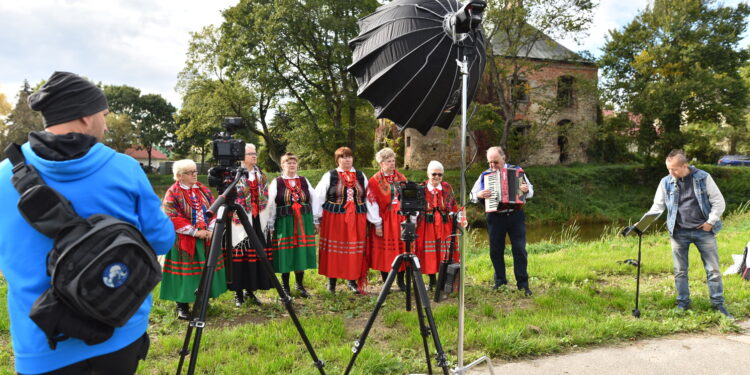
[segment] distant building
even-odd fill
[[[148,166],[148,154],[145,149],[133,148],[132,147],[125,150],[124,154],[128,155],[132,157],[138,161],[144,166]],[[163,153],[156,148],[153,148],[151,154],[151,165],[154,170],[158,169],[160,164],[167,161],[168,157]]]
[[[580,124],[594,124],[597,119],[598,105],[596,95],[583,96],[577,88],[581,86],[596,87],[598,69],[595,64],[588,61],[546,36],[533,44],[526,58],[532,61],[541,63],[543,67],[525,76],[520,84],[527,88],[520,91],[521,103],[512,131],[526,134],[532,125],[543,120],[542,112],[539,103],[544,101],[557,100],[561,107],[557,112],[546,118],[546,126],[536,134],[540,145],[524,160],[510,159],[514,162],[521,162],[525,164],[548,165],[587,161],[585,150],[589,138],[573,131]],[[403,134],[404,150],[404,166],[413,169],[421,169],[426,167],[430,160],[440,160],[448,168],[455,168],[459,166],[460,156],[460,127],[455,124],[447,130],[433,128],[425,137],[413,129],[406,129]],[[484,156],[483,152],[495,142],[477,131],[475,144],[469,136],[467,158],[471,158],[478,147],[480,153],[477,157],[481,161]],[[497,103],[496,90],[479,89],[474,100],[480,103]],[[497,56],[506,49],[496,41],[493,45]],[[490,81],[484,77],[485,82]]]

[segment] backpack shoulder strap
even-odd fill
[[[11,181],[17,191],[21,196],[26,191],[35,186],[40,185],[45,185],[45,182],[41,178],[35,168],[27,163],[19,145],[15,143],[12,143],[6,147],[5,152],[13,166],[12,170],[13,174]]]
[[[34,229],[53,239],[63,227],[85,223],[84,219],[75,212],[70,202],[56,190],[47,185],[33,166],[27,164],[19,145],[12,143],[4,150],[13,165],[13,175],[11,179],[14,186],[21,196],[17,205],[20,214]]]

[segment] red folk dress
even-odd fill
[[[452,228],[449,213],[458,213],[458,207],[450,185],[443,181],[439,187],[433,187],[428,180],[426,192],[426,210],[424,214],[420,213],[417,220],[417,229],[416,254],[420,261],[422,274],[434,274],[438,272],[441,261],[448,257],[450,241],[454,242],[454,249],[453,258],[454,262],[459,262],[460,257],[455,237],[448,237],[451,233]]]
[[[319,247],[319,273],[329,278],[337,278],[349,280],[357,280],[366,277],[368,268],[365,256],[367,227],[367,210],[365,202],[367,181],[365,175],[360,171],[355,171],[353,168],[349,171],[334,169],[325,174],[316,188],[316,194],[322,205],[322,211]]]
[[[401,206],[396,188],[399,181],[406,181],[405,176],[397,171],[386,177],[381,170],[369,180],[367,192],[369,230],[368,249],[370,268],[384,272],[389,272],[395,257],[405,252],[405,244],[400,238],[400,224],[404,221],[405,217],[398,214]],[[382,220],[383,237],[376,236],[376,224],[378,219]],[[402,264],[401,271],[406,268]]]

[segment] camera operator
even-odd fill
[[[108,112],[108,104],[103,92],[92,83],[73,73],[55,72],[39,90],[28,98],[30,108],[43,114],[45,131],[29,133],[29,141],[21,147],[28,164],[36,168],[44,181],[71,202],[76,212],[83,217],[99,214],[107,214],[132,224],[139,229],[158,254],[166,253],[174,241],[174,232],[168,218],[160,209],[160,202],[138,162],[128,156],[119,153],[101,143],[107,128],[105,117]],[[59,342],[55,350],[50,349],[44,333],[29,317],[33,302],[50,287],[50,278],[47,274],[47,254],[53,246],[53,239],[32,228],[15,208],[7,207],[0,219],[0,269],[8,284],[8,306],[16,372],[24,374],[48,373],[53,374],[132,374],[148,351],[149,341],[146,331],[152,302],[149,296],[135,314],[124,326],[115,329],[111,338],[99,344],[87,345],[81,340],[71,338]],[[18,201],[19,195],[11,183],[12,165],[6,158],[0,165],[0,200],[7,205]]]
[[[506,234],[510,237],[514,266],[514,273],[518,289],[524,291],[525,296],[530,296],[533,292],[529,289],[527,268],[528,256],[526,250],[526,239],[525,216],[522,209],[509,208],[496,212],[486,213],[490,250],[490,256],[494,270],[494,279],[493,290],[507,284],[504,256]],[[489,166],[488,170],[482,172],[471,190],[471,200],[475,203],[491,196],[491,191],[483,188],[483,178],[486,174],[493,173],[504,167],[514,167],[505,163],[505,152],[500,146],[488,148],[486,155]],[[533,187],[525,175],[524,180],[520,185],[520,190],[527,194],[526,199],[533,198]]]
[[[397,191],[398,182],[407,181],[406,177],[396,170],[396,153],[390,148],[384,148],[376,153],[375,157],[380,166],[380,170],[369,180],[367,190],[367,218],[370,225],[368,244],[368,249],[370,256],[370,268],[380,271],[384,283],[396,256],[405,252],[405,245],[400,237],[401,229],[400,225],[404,220],[404,216],[399,215],[401,204]],[[401,269],[397,276],[397,285],[403,292],[406,288],[404,281],[404,269]]]

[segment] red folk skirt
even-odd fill
[[[371,224],[367,224],[370,228],[369,233],[368,242],[370,258],[370,268],[385,272],[390,272],[395,257],[405,252],[405,244],[400,238],[400,223],[404,220],[403,216],[398,215],[398,205],[392,205],[390,209],[381,214],[383,229],[383,237],[380,237],[375,234],[375,226]],[[400,272],[406,268],[402,265]]]
[[[417,230],[418,238],[415,252],[421,263],[421,270],[423,274],[434,274],[438,272],[440,263],[448,257],[450,241],[454,241],[454,245],[453,262],[459,262],[460,256],[456,242],[456,237],[447,238],[451,233],[451,222],[444,222],[440,214],[434,214],[434,223],[428,223],[425,218],[421,213],[418,219]]]
[[[324,210],[321,222],[321,228],[319,244],[319,273],[329,278],[337,278],[349,280],[359,280],[365,260],[366,236],[367,224],[366,213],[334,213]]]

